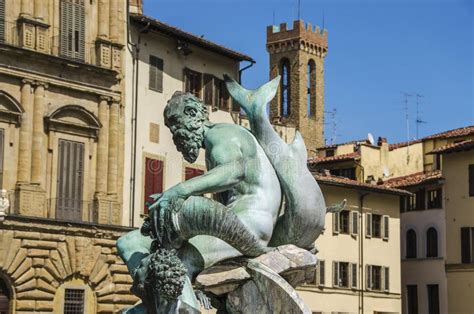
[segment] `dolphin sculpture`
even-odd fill
[[[292,144],[285,143],[271,125],[265,106],[273,99],[278,89],[280,80],[280,75],[255,90],[247,90],[226,74],[224,77],[227,88],[232,98],[239,103],[246,114],[250,123],[250,130],[264,150],[271,162],[278,176],[285,199],[284,211],[280,215],[277,221],[270,241],[268,246],[273,247],[288,244],[293,244],[302,248],[313,248],[314,242],[323,230],[325,222],[326,207],[323,195],[319,186],[307,166],[307,150],[301,135],[297,130]]]

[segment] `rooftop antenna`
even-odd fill
[[[331,124],[332,134],[330,142],[331,142],[331,145],[336,144],[337,134],[337,122],[336,118],[337,112],[337,108],[332,109],[334,110],[328,111],[326,111],[324,112],[330,115],[331,123],[329,124]]]
[[[419,94],[416,94],[416,139],[420,138],[419,137],[419,127],[422,123],[423,124],[428,122],[421,120],[419,109],[420,102],[420,98],[424,97],[423,96]]]
[[[275,9],[273,9],[273,20],[272,25],[275,25]]]
[[[323,9],[322,16],[322,27],[321,32],[323,32],[325,28],[325,13]]]
[[[403,93],[404,97],[404,106],[406,122],[407,141],[407,162],[408,164],[410,159],[409,152],[410,132],[409,125],[409,115],[408,98],[414,96],[405,92]]]
[[[300,20],[301,6],[301,0],[298,0],[298,7],[297,14],[298,20]]]

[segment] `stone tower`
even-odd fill
[[[328,47],[326,30],[321,30],[317,26],[314,30],[310,23],[306,25],[301,19],[293,22],[293,28],[288,30],[286,22],[276,26],[268,26],[266,47],[270,57],[270,78],[272,79],[280,74],[282,78],[277,95],[271,103],[270,108],[270,116],[272,123],[297,128],[304,138],[307,148],[311,152],[316,148],[324,145],[324,59],[327,53]]]

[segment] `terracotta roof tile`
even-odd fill
[[[439,133],[434,134],[423,138],[423,140],[431,139],[444,138],[450,138],[464,136],[474,134],[474,125],[470,125],[472,126],[468,126],[455,129],[446,131]]]
[[[392,150],[404,147],[415,144],[420,143],[423,141],[421,140],[414,140],[412,141],[401,142],[399,143],[389,144],[389,150]]]
[[[420,172],[404,176],[397,177],[389,179],[383,182],[383,186],[393,188],[397,188],[413,186],[431,182],[436,181],[443,178],[440,171],[432,171],[428,172]]]
[[[427,154],[439,154],[456,152],[469,150],[474,149],[474,139],[470,140],[466,140],[458,143],[455,143],[440,147],[434,149],[430,152]]]
[[[374,192],[399,195],[405,196],[407,195],[411,195],[411,193],[407,191],[386,186],[382,185],[376,185],[367,183],[363,183],[358,181],[342,177],[328,175],[324,175],[316,173],[313,174],[318,183],[323,184],[329,185],[340,186]]]
[[[356,160],[360,159],[360,155],[358,152],[354,152],[352,153],[337,155],[329,157],[315,157],[308,160],[308,164],[326,163],[339,161],[343,161]]]
[[[132,21],[145,25],[149,23],[152,28],[158,31],[171,36],[181,39],[190,43],[204,48],[226,56],[236,60],[243,61],[256,62],[249,56],[231,49],[221,45],[200,37],[176,27],[162,22],[154,18],[146,16],[146,15],[131,13],[130,17]]]

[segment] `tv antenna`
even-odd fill
[[[416,139],[420,138],[419,137],[419,127],[421,124],[425,124],[428,122],[421,120],[419,108],[420,102],[420,98],[424,97],[423,96],[419,94],[414,95],[416,96]]]
[[[337,113],[337,108],[332,109],[334,110],[328,111],[326,111],[324,112],[330,115],[331,123],[332,134],[331,141],[331,145],[336,143],[337,135],[337,121],[336,117]]]
[[[298,0],[297,15],[297,19],[300,20],[301,6],[301,0]]]
[[[414,95],[405,92],[403,93],[404,97],[404,106],[406,123],[407,141],[407,163],[409,163],[410,159],[409,150],[410,138],[409,117],[409,113],[408,98],[413,96]]]

